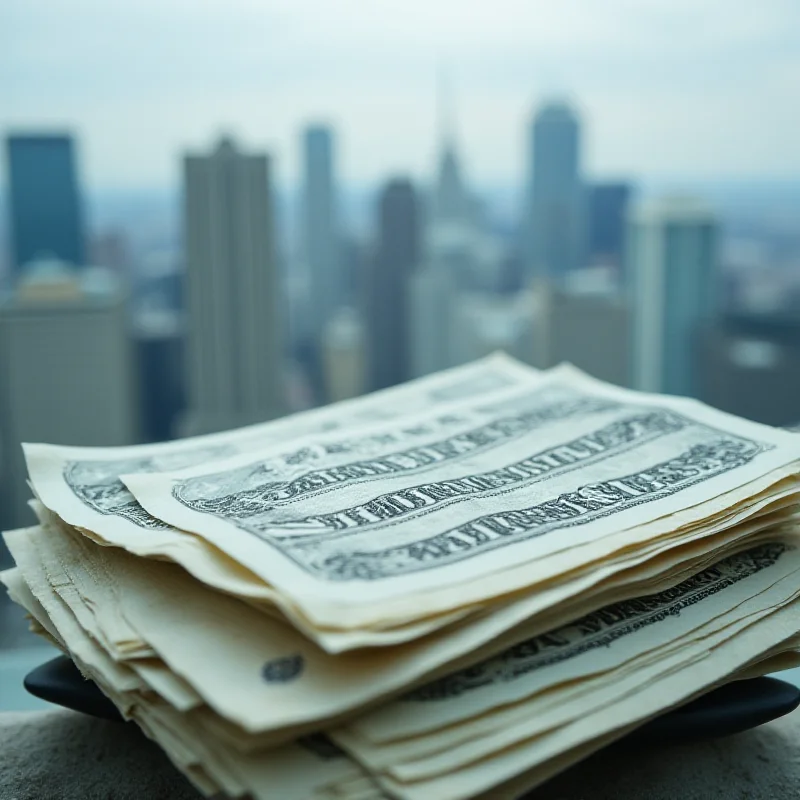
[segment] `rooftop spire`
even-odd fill
[[[456,150],[454,105],[452,89],[444,68],[440,64],[437,77],[437,110],[440,144],[439,169],[434,201],[435,217],[440,221],[464,221],[469,215],[470,199],[463,182],[460,165]]]
[[[455,132],[454,103],[451,83],[444,66],[440,64],[438,70],[437,102],[438,110],[438,124],[440,140],[442,151],[455,150]]]

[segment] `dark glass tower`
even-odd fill
[[[410,370],[409,357],[408,306],[409,280],[416,267],[419,256],[419,214],[417,197],[412,183],[405,179],[393,179],[384,186],[378,201],[378,234],[376,247],[367,279],[366,294],[366,315],[368,334],[368,374],[369,388],[375,390],[389,387],[408,379]]]
[[[625,246],[625,230],[627,210],[631,193],[630,185],[624,183],[598,183],[591,186],[589,190],[589,262],[604,262],[620,269],[622,265]]]
[[[8,171],[10,187],[10,227],[12,251],[12,268],[15,275],[28,262],[45,254],[78,266],[85,265],[85,252],[82,208],[77,176],[73,139],[66,135],[12,135],[7,138]]]

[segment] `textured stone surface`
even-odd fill
[[[797,800],[800,796],[800,711],[782,719],[744,734],[705,743],[645,751],[619,745],[593,757],[528,796],[533,800],[738,800]],[[5,800],[195,800],[201,796],[171,766],[164,755],[133,726],[107,722],[55,708],[49,711],[0,713],[0,799]]]
[[[104,721],[66,710],[54,709],[45,711],[0,713],[0,799],[5,800],[162,800],[198,800],[201,796],[172,766],[160,749],[144,737],[136,726]]]
[[[631,745],[619,744],[593,756],[527,796],[531,800],[703,800],[800,800],[800,710],[784,718],[750,731],[733,736],[704,742],[658,749],[636,750]]]

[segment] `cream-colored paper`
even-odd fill
[[[286,597],[318,627],[379,627],[450,611],[546,580],[554,574],[539,567],[556,553],[566,558],[584,544],[598,547],[598,558],[610,557],[619,546],[632,547],[723,511],[713,501],[741,489],[741,503],[753,494],[747,485],[773,471],[797,472],[800,440],[791,434],[740,420],[687,400],[644,395],[603,385],[563,367],[546,375],[526,400],[526,412],[518,412],[510,391],[508,406],[522,417],[549,408],[547,397],[562,395],[561,408],[582,409],[529,431],[498,402],[498,415],[470,432],[479,439],[499,426],[508,435],[493,447],[461,449],[465,434],[437,439],[419,450],[414,446],[384,454],[376,461],[345,456],[303,472],[292,463],[306,448],[324,447],[324,438],[304,440],[290,452],[276,449],[178,473],[122,476],[141,504],[159,519],[199,535],[249,568]],[[375,482],[376,463],[399,465]],[[448,455],[426,466],[424,455],[432,449]],[[563,571],[581,566],[573,559]],[[385,431],[397,430],[397,423],[389,423]]]

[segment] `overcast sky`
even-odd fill
[[[299,154],[298,132],[310,120],[330,121],[338,134],[338,170],[343,180],[372,183],[395,171],[427,176],[435,160],[437,141],[436,91],[438,65],[445,64],[454,91],[459,147],[470,178],[477,184],[519,184],[524,167],[526,129],[536,103],[556,93],[573,99],[584,122],[584,164],[595,175],[800,178],[800,2],[796,0],[523,0],[75,0],[0,0],[0,134],[12,129],[66,127],[80,135],[81,174],[93,188],[172,185],[179,178],[178,156],[185,148],[207,148],[221,130],[232,131],[247,147],[270,150],[283,183],[296,177]]]

